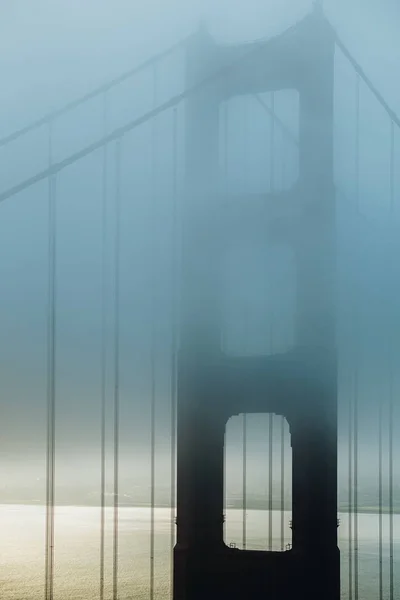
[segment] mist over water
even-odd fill
[[[37,600],[43,596],[44,562],[43,558],[45,509],[41,507],[12,506],[0,506],[0,524],[2,535],[0,546],[0,589],[2,600]],[[99,586],[99,508],[60,507],[56,509],[55,599],[66,600],[73,597],[78,600],[97,597]],[[120,508],[119,595],[120,600],[146,600],[149,596],[150,566],[150,508]],[[377,543],[378,515],[359,515],[360,534],[359,539],[360,598],[364,600],[375,600],[378,594],[379,557]],[[170,591],[171,545],[171,511],[167,509],[156,509],[154,570],[155,574],[154,587],[155,597],[161,600],[168,600]],[[267,515],[265,511],[247,511],[247,549],[261,549],[267,548]],[[348,600],[348,514],[340,514],[339,541],[342,565],[342,600]],[[226,544],[235,543],[238,548],[242,548],[242,510],[228,510],[227,519]],[[107,514],[106,541],[106,599],[112,596],[112,509]],[[400,518],[397,514],[394,518],[395,586],[394,599],[400,598],[398,565],[400,561]],[[280,513],[273,512],[273,550],[281,551],[280,522]],[[285,513],[285,529],[284,548],[290,542],[289,513]],[[388,546],[385,542],[383,550],[384,570],[388,570],[389,558]],[[388,520],[385,516],[384,529],[388,530]]]

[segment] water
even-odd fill
[[[37,506],[0,505],[0,596],[2,600],[44,600],[44,540],[45,508]],[[99,585],[100,509],[91,507],[57,507],[55,521],[55,600],[94,600],[99,598]],[[119,519],[119,575],[118,584],[119,600],[149,600],[150,592],[150,508],[120,508]],[[359,600],[379,599],[378,515],[363,514],[358,516],[359,524]],[[169,600],[171,580],[171,509],[156,508],[155,515],[154,600]],[[247,514],[247,548],[268,549],[268,513],[261,511],[250,510]],[[105,600],[112,599],[112,530],[113,516],[112,509],[106,511]],[[342,514],[339,532],[339,541],[342,559],[342,599],[348,599],[348,515]],[[242,511],[232,509],[227,512],[226,541],[236,543],[239,548],[242,543]],[[400,514],[394,517],[394,599],[400,600]],[[384,583],[384,599],[389,598],[389,520],[385,515],[383,519]],[[273,512],[273,549],[279,550],[281,546],[280,529],[280,513]],[[290,542],[289,512],[285,516],[285,544]]]

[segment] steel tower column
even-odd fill
[[[225,76],[207,86],[186,104],[186,192],[184,212],[181,333],[178,373],[177,489],[177,544],[174,550],[174,600],[235,599],[263,597],[274,599],[298,598],[336,600],[340,598],[339,552],[337,546],[337,415],[335,324],[335,197],[333,182],[333,64],[335,41],[333,32],[320,11],[316,11],[293,28],[269,42],[242,47],[222,48],[217,46],[205,31],[199,31],[187,49],[187,85],[191,86],[222,66],[237,61],[234,69],[227,68]],[[261,203],[250,195],[245,198],[243,213],[251,227],[271,240],[284,240],[294,249],[297,271],[297,312],[295,346],[291,351],[280,355],[232,358],[221,353],[220,286],[219,264],[224,245],[232,242],[228,235],[243,230],[240,213],[222,213],[217,191],[218,163],[219,104],[231,96],[289,89],[298,89],[300,101],[300,135],[299,180],[291,191],[280,194],[266,194]],[[285,416],[290,426],[293,457],[293,547],[287,552],[260,552],[228,548],[223,541],[224,431],[230,416],[244,412],[268,412]]]

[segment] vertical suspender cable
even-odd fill
[[[101,250],[102,254],[102,282],[101,305],[101,403],[101,463],[100,467],[101,471],[100,510],[100,600],[104,600],[104,570],[105,548],[105,463],[106,455],[105,451],[106,409],[106,287],[106,235],[107,213],[107,178],[108,146],[104,144],[103,151],[102,180],[102,246]],[[103,97],[103,135],[105,136],[107,132],[108,104],[108,98],[106,92]]]
[[[243,506],[242,539],[243,550],[247,548],[247,415],[245,411],[243,414],[242,433],[242,441],[243,445],[242,452],[242,465],[243,469],[242,476],[242,502]],[[244,109],[244,138],[243,149],[244,153],[243,158],[243,162],[246,181],[244,182],[247,184],[248,166],[247,162],[248,158],[247,151],[248,123],[248,104],[245,104]],[[243,316],[243,320],[245,347],[245,352],[247,355],[248,349],[248,318],[247,311]]]
[[[282,191],[285,190],[286,183],[286,179],[288,167],[288,165],[287,148],[285,144],[283,154],[282,177]]]
[[[269,470],[268,493],[268,548],[270,552],[272,549],[272,542],[273,538],[272,534],[273,526],[273,464],[273,414],[269,413],[268,426],[269,424],[268,432],[269,450],[268,448],[269,458]]]
[[[223,118],[223,187],[225,195],[225,202],[227,199],[229,190],[228,173],[229,166],[228,159],[229,159],[228,152],[229,118],[229,106],[228,101],[224,103]],[[227,457],[227,439],[226,428],[225,426],[224,439],[224,451],[223,449],[224,457],[224,475],[223,509],[224,513],[223,518],[224,519],[223,526],[223,532],[224,540],[226,540],[226,526],[227,500],[226,477],[226,471],[227,465],[226,461]],[[224,329],[224,323],[222,323],[221,342],[221,352],[226,352],[226,337]]]
[[[390,380],[389,411],[389,596],[390,600],[394,600],[394,549],[393,526],[393,416],[393,353],[393,345],[391,342],[390,347],[390,372],[389,376]],[[391,120],[390,143],[390,206],[393,218],[394,204],[394,159],[395,149],[394,124]],[[394,282],[394,276],[390,280]]]
[[[359,592],[359,567],[358,544],[358,420],[359,416],[358,405],[359,401],[358,396],[358,348],[356,348],[356,363],[354,398],[354,599],[358,600]],[[360,163],[360,77],[357,72],[356,79],[356,129],[355,152],[355,175],[356,203],[357,209],[360,210],[360,202],[359,185],[360,179],[359,175]],[[358,339],[359,330],[355,333]]]
[[[393,378],[392,365],[390,365],[390,375],[389,416],[389,458],[388,456],[389,462],[389,600],[394,600],[394,550],[393,527],[393,415]]]
[[[355,99],[356,119],[355,142],[355,187],[356,205],[358,212],[360,209],[359,200],[360,202],[359,187],[360,147],[360,77],[358,73],[356,75],[356,86]]]
[[[271,106],[270,129],[270,186],[270,190],[271,194],[274,190],[275,184],[275,118],[276,120],[275,111],[275,93],[271,91]]]
[[[391,121],[390,130],[390,167],[389,165],[390,173],[389,175],[390,179],[390,210],[393,216],[394,211],[395,207],[395,180],[394,182],[395,168],[395,125],[393,121]]]
[[[284,527],[285,519],[285,420],[284,416],[281,416],[281,430],[280,434],[281,440],[281,477],[280,500],[281,505],[280,512],[280,527],[281,547],[281,551],[283,551],[285,546],[285,531]],[[284,137],[282,136],[283,145],[282,158],[282,186],[281,184],[282,192],[285,188],[286,180],[286,145]]]
[[[382,402],[379,400],[378,412],[379,410],[378,421],[378,493],[379,515],[379,524],[378,528],[379,544],[379,600],[383,600],[383,533],[382,529],[383,521],[383,505],[382,482],[383,451],[382,428]]]
[[[177,400],[177,345],[178,333],[177,329],[178,325],[177,310],[178,303],[177,294],[177,279],[178,254],[177,249],[181,247],[177,242],[178,233],[177,220],[178,169],[178,117],[177,108],[173,108],[172,141],[172,232],[171,239],[171,498],[170,502],[171,514],[170,548],[171,554],[171,562],[170,567],[171,579],[170,598],[173,599],[173,548],[175,544],[176,479],[176,462]]]
[[[227,196],[229,191],[228,180],[229,161],[228,146],[229,124],[229,105],[228,101],[224,104],[223,117],[223,186],[225,195]]]
[[[118,554],[119,548],[118,544],[119,540],[119,411],[120,389],[120,362],[119,358],[120,348],[120,238],[120,225],[121,217],[120,213],[121,193],[121,140],[118,138],[115,148],[115,176],[116,180],[115,197],[115,212],[114,265],[114,466],[114,486],[113,495],[114,499],[113,516],[113,600],[117,600],[118,596]]]
[[[280,447],[281,455],[281,477],[280,500],[281,504],[280,511],[280,527],[281,547],[281,551],[285,550],[284,549],[285,536],[284,533],[285,511],[285,420],[283,416],[281,418],[281,430],[280,434],[281,442],[281,449]]]
[[[242,460],[243,464],[242,485],[243,507],[242,537],[242,544],[244,551],[247,546],[247,515],[246,517],[247,509],[247,448],[247,416],[245,412],[243,415],[243,451]]]
[[[352,452],[353,444],[353,405],[352,392],[350,389],[349,394],[348,430],[348,520],[349,560],[349,570],[348,572],[349,576],[348,583],[349,589],[348,594],[349,600],[353,600],[353,456]]]
[[[282,161],[281,182],[281,190],[284,191],[285,189],[286,184],[287,166],[287,162],[288,158],[287,156],[288,152],[287,147],[283,133],[282,134]]]
[[[270,552],[272,549],[272,539],[273,517],[273,511],[272,513],[273,505],[273,443],[273,414],[269,412],[268,419],[268,440],[269,444],[268,453],[269,472],[268,485],[268,548]],[[270,332],[270,353],[273,354],[273,329],[271,321]]]
[[[269,507],[268,542],[268,548],[270,552],[272,549],[272,541],[273,515],[272,511],[273,507],[273,443],[273,414],[269,413],[268,419],[269,421],[269,479],[268,488],[269,496],[268,501]],[[274,188],[275,154],[274,156],[275,148],[275,96],[274,92],[271,92],[271,107],[270,130],[270,192],[273,193]],[[270,353],[273,354],[273,315],[271,315],[270,338]]]
[[[151,363],[150,367],[151,371],[151,405],[150,409],[151,445],[151,477],[150,540],[150,600],[154,599],[154,559],[155,537],[155,435],[156,413],[156,340],[155,318],[156,314],[155,305],[155,289],[156,277],[155,254],[155,242],[157,233],[155,228],[156,200],[156,136],[157,132],[156,127],[156,118],[152,122],[151,147],[151,186],[152,190],[151,207],[151,223],[153,227],[151,241],[151,263],[152,277],[151,300],[151,342],[150,359]],[[157,103],[157,74],[158,76],[157,63],[153,68],[153,106],[156,107]]]
[[[354,379],[354,424],[354,455],[353,459],[354,463],[354,596],[355,600],[358,600],[359,567],[358,544],[358,417],[359,413],[358,408],[358,369],[356,369]]]
[[[45,559],[45,600],[53,600],[54,586],[54,514],[55,478],[55,379],[56,357],[56,181],[55,176],[51,176],[48,181],[48,252],[49,256],[48,269],[48,316],[47,349],[47,444],[46,509],[46,536]],[[49,167],[52,163],[52,122],[49,126]]]

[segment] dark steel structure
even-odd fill
[[[332,29],[318,10],[294,27],[268,42],[230,48],[218,47],[203,29],[187,47],[187,87],[192,86],[227,64],[225,76],[212,82],[186,101],[186,192],[183,222],[182,315],[178,373],[177,543],[174,550],[174,600],[250,599],[261,597],[282,600],[292,598],[338,600],[340,596],[339,551],[337,545],[337,387],[335,337],[335,195],[333,180],[333,74],[335,39]],[[226,424],[231,415],[250,412],[283,414],[290,425],[293,462],[293,546],[285,552],[246,551],[226,546],[223,540],[224,437]],[[237,231],[242,231],[244,216],[248,232],[291,245],[297,262],[297,307],[295,345],[290,352],[278,355],[236,358],[225,355],[221,347],[221,300],[219,261],[228,243],[238,243]],[[293,88],[298,91],[300,108],[299,179],[289,192],[224,201],[218,192],[219,107],[222,102],[233,96],[267,92]],[[229,71],[229,64],[235,59],[235,70]]]

